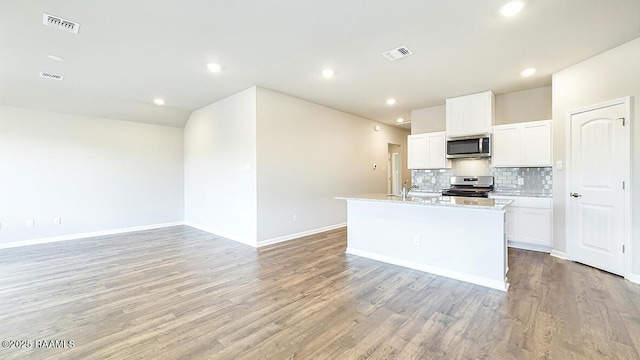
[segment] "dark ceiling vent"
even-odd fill
[[[45,78],[61,81],[65,78],[61,75],[54,74],[43,72],[41,72],[39,73],[41,78]]]
[[[57,17],[49,14],[43,13],[43,24],[49,26],[72,33],[77,34],[80,26],[80,24],[75,22]]]
[[[382,55],[389,60],[392,61],[402,58],[403,58],[412,54],[413,54],[411,50],[404,46],[401,46],[401,47],[384,52]]]

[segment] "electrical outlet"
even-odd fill
[[[413,238],[413,245],[419,246],[420,244],[420,236],[418,235],[414,235]]]
[[[518,177],[517,181],[520,186],[524,185],[524,178],[520,177]]]
[[[434,176],[431,180],[432,185],[433,184],[436,184],[436,179]]]
[[[29,219],[27,220],[26,221],[26,226],[29,227],[34,227],[34,221],[33,219]]]
[[[53,224],[56,225],[60,225],[61,223],[61,218],[59,217],[55,217],[53,220]]]
[[[293,220],[292,218],[293,222],[297,222],[297,215],[293,215]]]

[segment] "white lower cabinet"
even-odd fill
[[[529,244],[551,247],[551,209],[546,209],[528,208],[520,207],[518,210],[518,241]]]
[[[518,238],[518,209],[510,205],[506,210],[506,232],[507,240],[513,241]]]
[[[538,251],[550,252],[552,248],[552,199],[548,198],[524,197],[496,196],[492,195],[491,198],[512,200],[514,201],[506,210],[506,235],[509,247],[519,248]]]

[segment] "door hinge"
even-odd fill
[[[622,252],[625,253],[625,245],[622,245]]]
[[[622,125],[624,128],[625,124],[625,117],[620,117],[622,118],[618,118],[617,120],[621,120],[622,121]]]
[[[625,181],[623,181],[622,184],[622,189],[625,190]]]

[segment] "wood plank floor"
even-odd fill
[[[0,250],[0,340],[74,340],[74,348],[0,348],[0,359],[442,359],[639,359],[640,346],[640,287],[617,276],[534,252],[511,249],[509,254],[511,287],[507,293],[345,254],[346,230],[340,229],[257,250],[184,226],[128,234]]]

